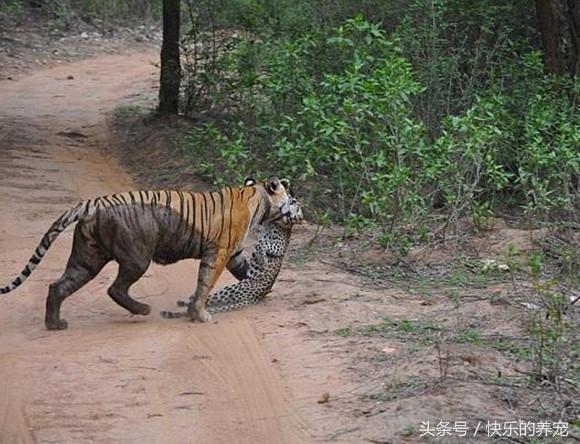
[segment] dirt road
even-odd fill
[[[111,263],[95,280],[65,302],[62,313],[69,323],[68,331],[46,332],[42,321],[48,284],[60,277],[72,240],[70,229],[59,238],[33,275],[22,287],[0,299],[0,444],[28,443],[288,443],[313,442],[307,423],[297,412],[288,386],[252,322],[252,311],[227,314],[217,323],[204,325],[160,319],[159,309],[172,307],[176,299],[189,296],[195,286],[197,262],[187,260],[171,267],[152,267],[131,291],[138,299],[152,305],[154,311],[150,317],[132,317],[105,295],[117,267]],[[0,278],[2,286],[19,273],[43,233],[60,213],[80,199],[135,188],[130,177],[114,162],[100,155],[96,145],[107,143],[103,128],[104,113],[129,97],[154,86],[156,79],[151,63],[156,57],[155,53],[104,57],[40,72],[16,82],[0,82]],[[222,278],[222,284],[233,279],[229,275]]]

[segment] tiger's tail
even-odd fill
[[[64,213],[56,220],[42,238],[35,251],[22,271],[10,284],[4,287],[0,288],[0,294],[8,293],[20,286],[30,275],[40,262],[56,238],[71,224],[79,220],[89,209],[90,200],[80,203]]]

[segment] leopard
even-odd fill
[[[211,314],[240,309],[260,302],[270,293],[282,267],[284,257],[287,251],[290,242],[293,226],[303,220],[302,210],[300,206],[295,203],[294,217],[276,222],[268,222],[263,225],[250,260],[245,278],[234,284],[224,287],[213,293],[208,297],[207,308]],[[176,318],[187,317],[187,312],[160,311],[163,318]],[[189,301],[178,300],[176,304],[180,307],[189,307]]]

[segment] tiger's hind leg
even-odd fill
[[[61,330],[66,329],[68,325],[66,321],[60,318],[60,308],[64,300],[78,290],[95,277],[110,260],[96,244],[91,241],[81,222],[75,228],[72,250],[64,273],[61,278],[51,284],[46,302],[45,324],[48,330]]]
[[[46,302],[45,325],[48,330],[61,330],[65,329],[69,326],[65,320],[60,318],[60,308],[63,301],[95,277],[105,263],[97,270],[93,269],[90,270],[79,266],[68,267],[62,277],[50,285],[49,292]]]
[[[139,302],[130,297],[128,293],[129,288],[146,272],[150,262],[149,260],[143,260],[139,262],[125,260],[119,263],[119,270],[116,279],[108,290],[109,296],[118,304],[133,314],[140,315],[146,315],[150,314],[151,308],[149,305]]]

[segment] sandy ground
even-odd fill
[[[306,405],[317,407],[318,388],[312,395],[301,394],[297,388],[319,387],[320,379],[309,370],[309,382],[287,382],[278,362],[292,355],[295,342],[294,332],[280,335],[281,321],[270,327],[266,318],[256,322],[263,307],[223,315],[218,322],[208,325],[163,320],[158,313],[160,309],[174,307],[174,300],[191,295],[196,277],[197,262],[187,261],[168,267],[153,266],[131,291],[139,300],[152,304],[153,314],[147,318],[131,316],[106,296],[106,289],[115,275],[116,266],[110,263],[98,277],[63,304],[63,317],[69,321],[68,331],[47,332],[42,324],[47,285],[58,278],[67,259],[72,238],[70,228],[54,245],[37,270],[23,286],[0,299],[0,443],[227,443],[289,443],[314,442],[317,432],[311,429],[312,415]],[[156,79],[151,62],[157,57],[153,52],[133,55],[107,56],[42,71],[14,82],[0,82],[0,269],[6,282],[20,271],[44,232],[58,215],[80,199],[134,188],[130,176],[95,148],[107,142],[103,125],[104,113],[131,96],[154,87]],[[295,364],[293,377],[308,363],[308,353],[303,354],[304,361]],[[232,282],[232,276],[223,276],[220,285]],[[280,347],[276,358],[274,344]]]
[[[121,25],[111,26],[97,20],[90,25],[77,18],[63,16],[59,18],[32,8],[24,10],[21,14],[3,14],[0,6],[0,81],[19,79],[35,71],[105,54],[110,55],[125,52],[129,49],[140,52],[161,44],[161,30],[152,24],[136,23],[126,23],[127,27]]]

